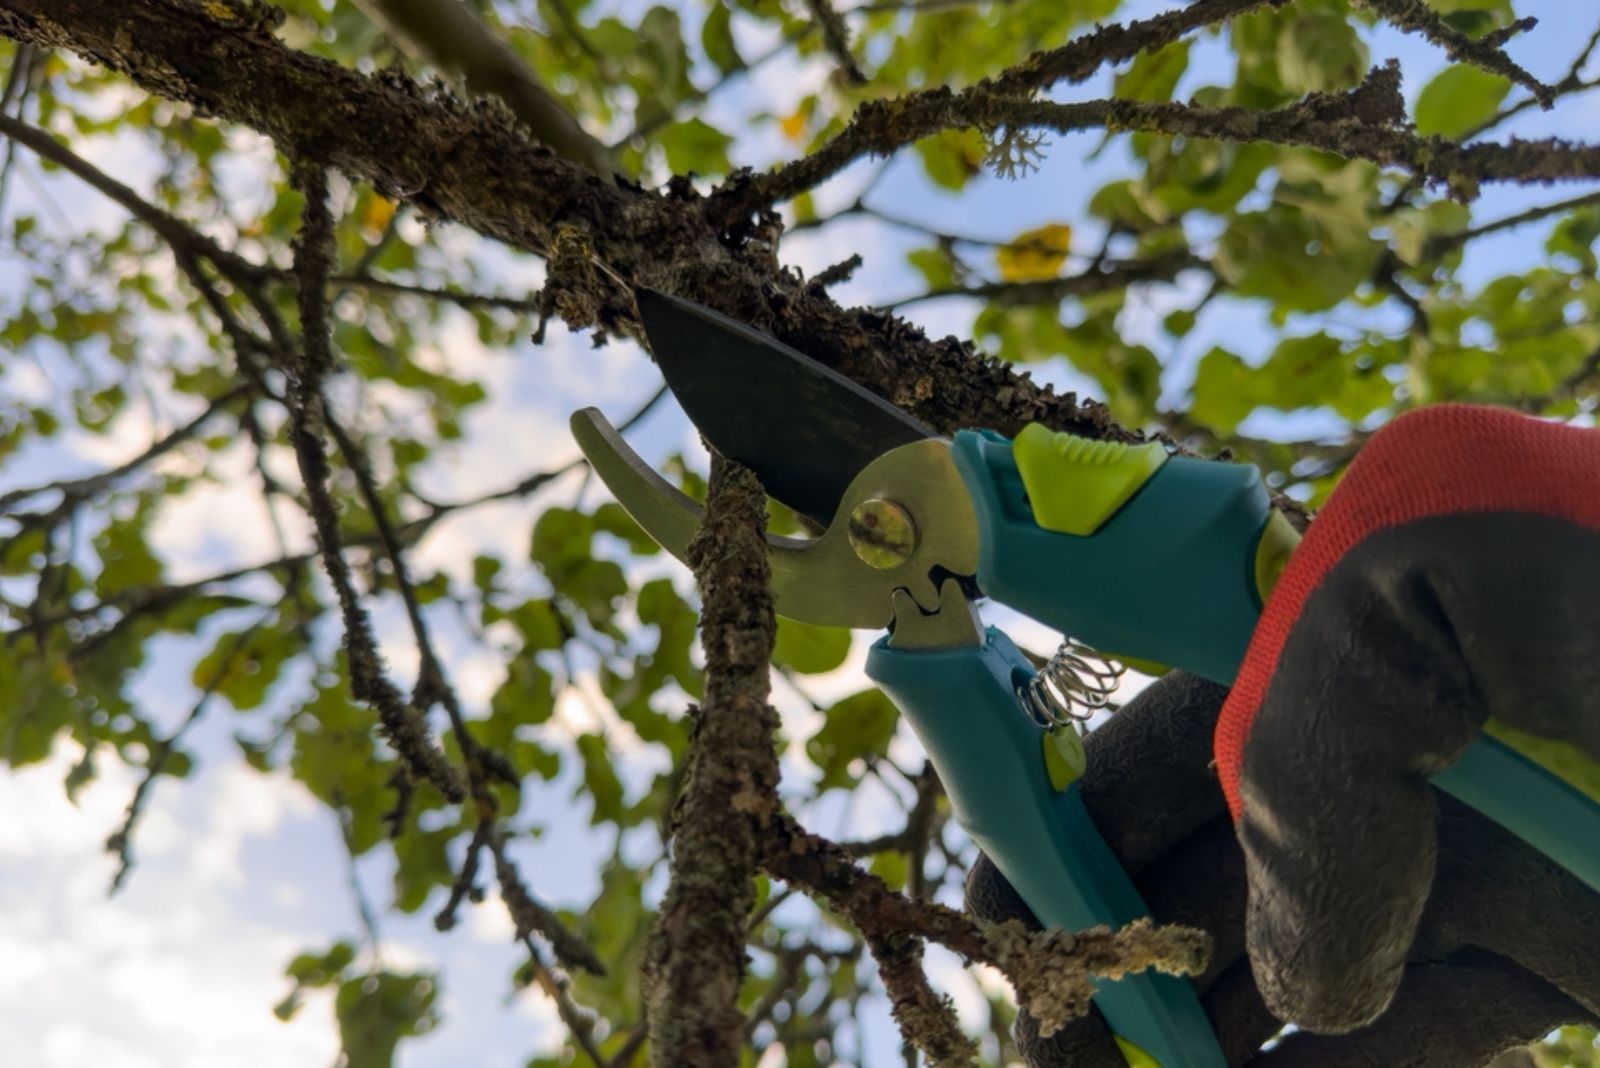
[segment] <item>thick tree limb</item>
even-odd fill
[[[203,113],[250,126],[289,146],[305,146],[329,166],[515,247],[548,254],[562,231],[575,257],[606,265],[588,289],[568,292],[561,312],[574,329],[632,330],[637,310],[614,278],[690,295],[821,359],[944,432],[977,424],[1014,434],[1031,420],[1098,438],[1135,439],[1112,422],[1102,406],[1051,393],[1008,365],[981,359],[957,338],[930,341],[916,328],[890,315],[841,309],[823,293],[774,279],[770,251],[751,246],[749,216],[730,216],[728,204],[750,179],[734,179],[730,196],[712,201],[675,188],[662,196],[601,181],[527,139],[516,127],[493,114],[433,98],[386,73],[369,77],[284,47],[260,21],[221,17],[197,0],[0,0],[0,35],[74,52],[124,73],[150,92],[190,103]]]
[[[357,0],[357,4],[391,33],[405,48],[445,71],[462,76],[471,91],[500,98],[522,120],[534,136],[564,157],[606,178],[613,171],[609,150],[589,134],[549,91],[535,73],[507,43],[501,39],[461,0]]]

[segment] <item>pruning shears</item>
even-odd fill
[[[1073,697],[1092,707],[1115,675],[1084,656],[1089,648],[1148,671],[1178,668],[1230,684],[1268,595],[1299,537],[1271,500],[1256,468],[1171,454],[1161,443],[1100,442],[1031,425],[1012,439],[978,428],[945,439],[876,395],[771,337],[703,306],[651,290],[639,290],[640,316],[670,388],[713,449],[754,469],[770,495],[824,528],[814,539],[767,536],[777,614],[807,623],[889,631],[871,647],[865,670],[911,722],[947,790],[955,818],[1045,924],[1072,930],[1129,923],[1149,911],[1087,814],[1075,784],[1086,764]],[[1432,782],[1509,828],[1600,891],[1600,807],[1571,784],[1487,734]],[[1095,1000],[1130,1065],[1140,1068],[1224,1068],[1226,1061],[1192,985],[1182,978],[1146,972],[1098,985]],[[571,429],[597,474],[645,531],[681,560],[701,521],[701,508],[641,460],[598,411],[575,412]],[[1040,672],[999,629],[983,626],[974,607],[986,595],[1075,638]]]

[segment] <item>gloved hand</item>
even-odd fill
[[[1292,1035],[1251,1065],[1476,1065],[1561,1023],[1600,1019],[1600,898],[1541,854],[1473,811],[1434,792],[1425,779],[1460,755],[1487,717],[1600,754],[1600,435],[1485,409],[1444,407],[1413,412],[1373,436],[1301,544],[1274,592],[1215,733],[1219,784],[1203,760],[1221,690],[1182,676],[1160,682],[1092,737],[1084,800],[1159,920],[1204,926],[1218,939],[1212,966],[1198,981],[1231,1063],[1243,1064],[1278,1027],[1274,1014],[1314,1031],[1339,1032],[1360,1026],[1395,1004],[1376,1024],[1345,1036]],[[1017,1035],[1030,1064],[1120,1065],[1097,1017],[1044,1042],[1025,1018]],[[968,881],[969,907],[996,919],[1027,910],[986,861]]]

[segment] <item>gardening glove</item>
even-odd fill
[[[1600,1008],[1600,898],[1547,858],[1475,812],[1432,791],[1425,779],[1457,758],[1489,717],[1568,747],[1571,759],[1600,754],[1600,435],[1485,409],[1443,406],[1407,415],[1373,436],[1289,563],[1267,607],[1215,733],[1219,787],[1200,764],[1220,691],[1181,677],[1155,686],[1091,738],[1085,801],[1159,920],[1200,925],[1217,937],[1217,953],[1199,984],[1231,1062],[1244,1063],[1285,1018],[1313,1031],[1347,1032],[1395,1006],[1378,1024],[1335,1038],[1296,1033],[1251,1063],[1476,1065],[1561,1023],[1593,1019]],[[1097,1018],[1044,1041],[1024,1018],[1018,1038],[1031,1064],[1119,1064]],[[971,908],[994,919],[1026,912],[987,862],[968,883]]]

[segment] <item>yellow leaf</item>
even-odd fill
[[[1046,280],[1057,276],[1070,250],[1071,228],[1068,224],[1051,224],[1021,233],[1008,244],[997,249],[996,258],[1000,276],[1005,282],[1020,282]]]
[[[380,237],[395,213],[397,205],[395,201],[379,195],[374,195],[368,202],[361,218],[361,226],[372,239]]]
[[[798,142],[803,136],[808,119],[807,109],[801,108],[790,115],[780,120],[780,127],[786,138],[793,142]]]

